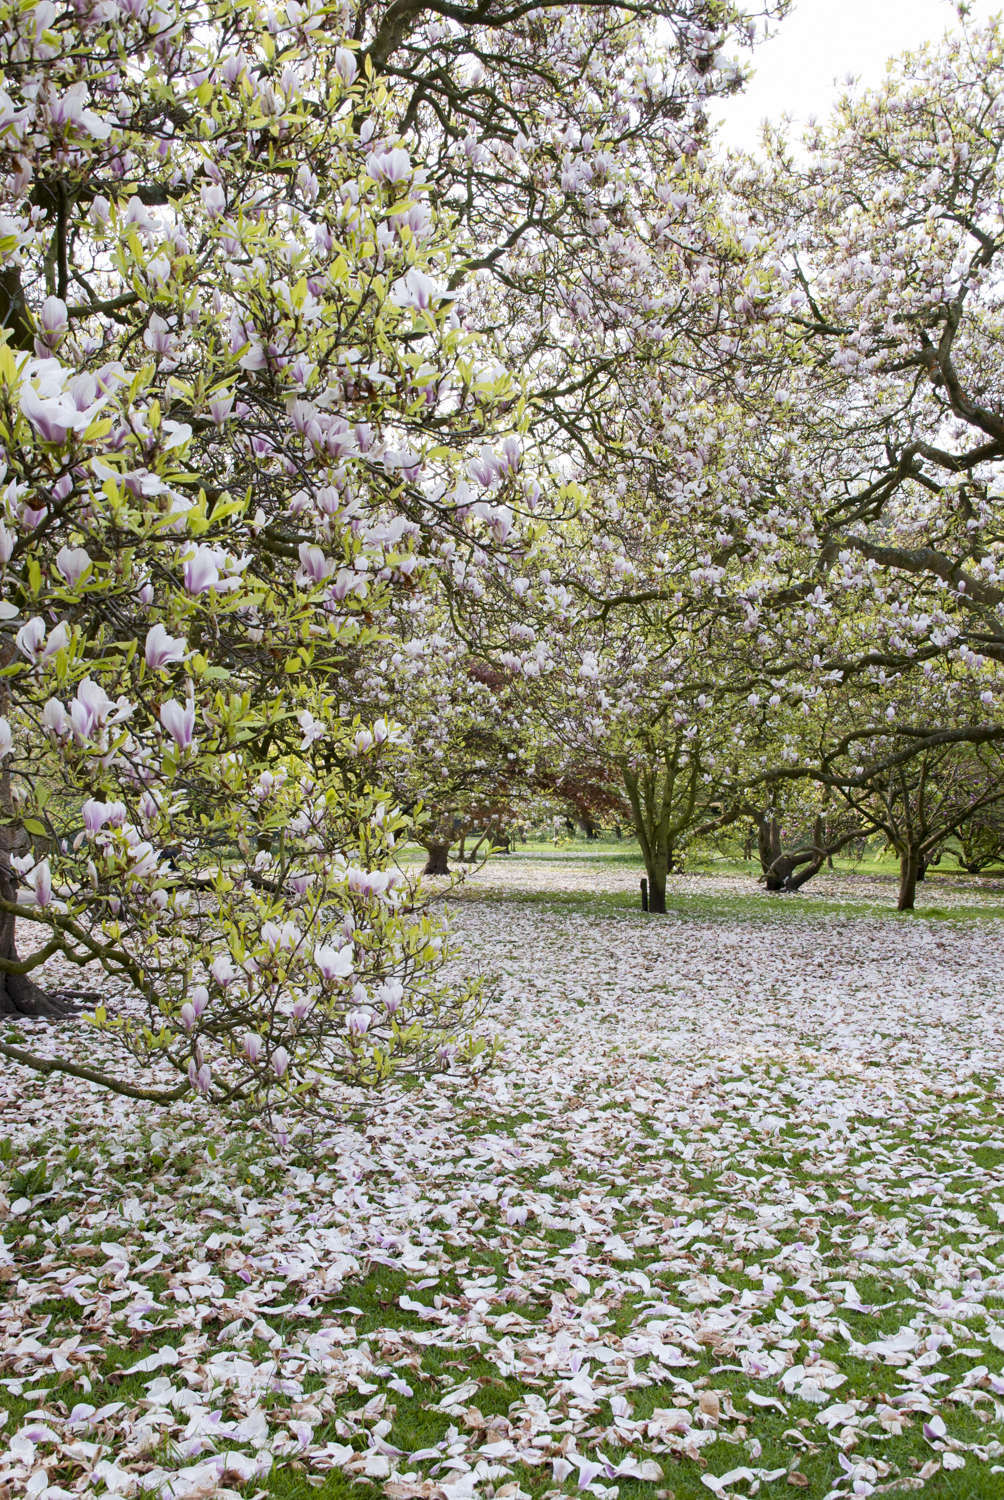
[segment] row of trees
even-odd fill
[[[795,156],[782,139],[769,139],[763,160],[691,157],[695,187],[664,251],[652,233],[636,284],[687,312],[654,342],[637,330],[605,441],[577,469],[590,498],[544,559],[535,655],[548,639],[550,677],[537,707],[555,759],[570,745],[582,764],[600,751],[630,803],[657,903],[682,837],[748,815],[813,832],[817,803],[827,807],[833,834],[771,853],[772,877],[803,879],[841,842],[877,828],[901,858],[900,908],[912,907],[918,875],[950,833],[987,857],[1000,796],[1002,600],[999,354],[1001,32],[993,26],[958,37],[939,54],[905,58],[879,93],[850,103]]]
[[[801,157],[774,139],[762,159],[722,159],[708,137],[707,101],[741,84],[740,52],[783,7],[666,0],[656,6],[459,4],[83,6],[62,15],[42,1],[1,7],[0,442],[4,592],[0,673],[0,1012],[16,1017],[59,1012],[31,976],[54,953],[127,981],[135,1003],[98,1019],[137,1066],[101,1080],[146,1098],[197,1092],[232,1110],[339,1107],[344,1083],[478,1060],[478,994],[441,988],[447,938],[395,867],[395,847],[417,833],[439,869],[456,834],[475,827],[488,837],[540,795],[632,815],[658,910],[673,860],[694,833],[756,818],[773,883],[794,883],[864,827],[882,829],[902,856],[901,906],[934,848],[953,830],[982,850],[999,808],[1004,578],[998,482],[1004,427],[999,411],[1002,39],[995,25],[960,37],[938,58],[907,59],[881,93],[844,107]],[[37,1056],[15,1036],[0,1055],[94,1077],[86,1064]],[[812,831],[799,847],[777,843],[782,825]]]

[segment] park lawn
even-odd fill
[[[283,1160],[263,1132],[237,1136],[193,1103],[165,1116],[68,1080],[47,1084],[11,1068],[2,1088],[0,1296],[0,1494],[42,1496],[351,1496],[504,1497],[908,1494],[989,1498],[1004,1492],[1004,1164],[1001,921],[971,903],[940,918],[900,919],[872,901],[749,897],[681,887],[671,916],[646,919],[598,872],[592,893],[571,860],[565,888],[542,865],[507,898],[503,860],[462,893],[454,917],[467,965],[491,974],[491,1022],[507,1042],[501,1062],[477,1084],[441,1080],[387,1091],[369,1106],[367,1124],[295,1134]],[[110,1046],[75,1024],[79,1049]]]

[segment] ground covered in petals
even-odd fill
[[[821,884],[812,899],[761,897],[696,876],[674,888],[666,918],[646,917],[625,905],[639,872],[605,865],[591,884],[572,862],[514,860],[496,862],[454,902],[464,964],[493,974],[490,1021],[507,1043],[501,1062],[475,1086],[443,1080],[381,1094],[364,1126],[296,1136],[284,1161],[263,1135],[236,1136],[194,1104],[163,1114],[70,1080],[44,1082],[12,1067],[0,1083],[0,1421],[0,1495],[14,1497],[383,1496],[459,1500],[469,1497],[843,1495],[999,1496],[1004,1490],[1004,994],[999,890],[938,887],[938,917],[897,918],[888,892]],[[93,1057],[105,1044],[75,1022],[58,1039]]]

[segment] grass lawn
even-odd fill
[[[501,1062],[478,1083],[440,1079],[378,1096],[366,1127],[296,1133],[284,1158],[263,1133],[237,1137],[195,1104],[148,1112],[66,1078],[47,1083],[10,1068],[0,1086],[0,1493],[18,1497],[381,1496],[453,1500],[566,1496],[673,1497],[909,1494],[994,1500],[1004,1493],[1004,998],[999,890],[970,881],[938,883],[938,915],[897,918],[882,873],[831,876],[794,898],[768,898],[727,868],[675,881],[666,919],[640,914],[631,854],[580,845],[497,860],[453,900],[460,960],[491,975],[491,1022],[507,1042]],[[93,1050],[111,1045],[74,1022],[63,1044]]]

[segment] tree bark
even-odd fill
[[[27,1019],[56,1019],[73,1013],[75,1007],[71,1001],[46,993],[25,974],[5,972],[0,968],[0,1017],[19,1017]],[[0,966],[4,961],[15,964],[19,962],[16,946],[16,917],[11,911],[0,912]],[[6,860],[0,855],[0,899],[12,904],[16,901],[17,887]]]
[[[17,349],[30,352],[34,350],[34,330],[25,300],[19,270],[11,265],[0,271],[0,328],[7,329],[12,346]]]
[[[897,909],[901,911],[909,911],[914,909],[917,884],[921,860],[917,850],[909,848],[900,851],[900,878]]]
[[[667,861],[657,858],[646,863],[649,886],[649,912],[656,914],[666,914]]]
[[[758,854],[763,874],[769,878],[772,867],[782,854],[782,845],[779,826],[776,819],[759,816],[757,820],[757,836]],[[779,885],[774,889],[780,889]]]
[[[49,996],[24,973],[8,972],[6,965],[17,966],[20,962],[16,944],[16,910],[0,911],[0,1016],[53,1019],[70,1014],[76,1009],[73,1003],[57,996]],[[29,846],[27,833],[15,816],[8,765],[5,761],[0,774],[0,900],[9,908],[17,908],[18,882],[11,864],[11,856],[20,849],[25,852]],[[5,686],[0,693],[0,709],[8,708],[9,696]],[[5,653],[4,666],[10,655]]]
[[[0,768],[0,900],[10,909],[0,912],[0,1016],[53,1019],[73,1013],[76,1007],[72,1002],[58,996],[50,996],[31,980],[26,973],[9,972],[6,966],[16,967],[20,962],[16,945],[18,883],[11,861],[13,854],[26,852],[30,846],[28,835],[16,813],[11,784],[10,762],[5,759]],[[9,679],[0,679],[0,714],[8,714],[10,706]],[[7,667],[13,656],[13,643],[8,640],[0,653],[0,665]],[[20,287],[18,272],[13,270],[11,286]]]
[[[427,852],[427,861],[423,869],[422,873],[426,875],[450,875],[448,864],[449,843],[442,841],[431,841],[425,845]]]
[[[822,867],[826,856],[823,851],[806,855],[798,853],[778,857],[767,872],[765,882],[767,891],[774,893],[782,891],[794,892],[816,875]]]

